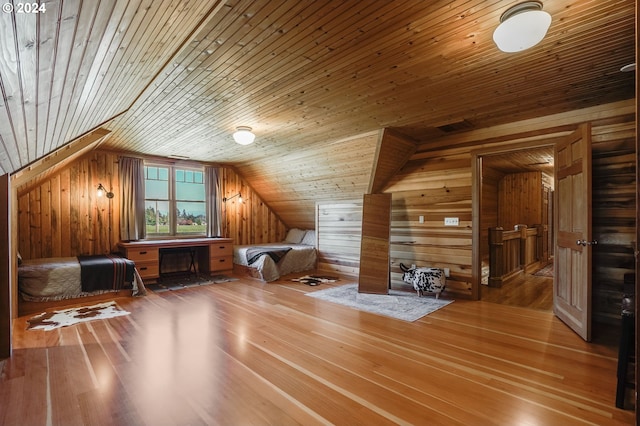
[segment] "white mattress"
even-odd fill
[[[281,242],[255,245],[234,246],[234,263],[237,264],[250,267],[258,270],[262,280],[269,282],[278,279],[282,275],[314,269],[316,265],[317,254],[314,246]],[[261,256],[258,260],[251,265],[248,265],[246,254],[247,249],[254,247],[291,247],[292,249],[276,264],[269,255]]]

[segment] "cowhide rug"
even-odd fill
[[[323,276],[307,275],[305,276],[291,279],[291,281],[295,281],[303,283],[311,286],[315,286],[320,283],[324,283],[335,282],[339,280],[338,277],[328,276]]]
[[[49,312],[44,312],[33,317],[27,320],[28,325],[27,329],[32,330],[39,329],[47,331],[62,327],[73,325],[78,323],[101,319],[111,318],[131,314],[123,310],[117,305],[115,301],[111,301],[90,306],[73,308]]]

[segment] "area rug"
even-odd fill
[[[552,262],[541,269],[537,271],[533,274],[534,276],[553,277],[554,275],[554,266]]]
[[[300,283],[306,284],[311,286],[315,286],[321,283],[330,283],[338,281],[339,279],[338,277],[328,276],[307,275],[305,276],[291,279],[291,281],[302,282]]]
[[[390,289],[388,295],[383,295],[358,293],[358,284],[349,284],[347,285],[306,293],[306,295],[312,297],[348,306],[356,309],[407,321],[412,322],[441,308],[453,302],[453,300],[436,299],[432,297],[418,297],[417,293]]]
[[[79,323],[102,319],[112,318],[125,315],[129,315],[130,313],[121,309],[115,301],[111,301],[85,307],[80,307],[41,313],[27,320],[28,325],[27,330],[34,330],[38,329],[46,331]]]
[[[219,283],[236,281],[239,279],[220,274],[219,275],[207,276],[187,276],[167,278],[163,278],[160,282],[153,284],[148,284],[147,288],[157,293],[162,292],[179,290],[192,287],[208,285]]]

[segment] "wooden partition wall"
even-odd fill
[[[390,262],[389,243],[392,200],[391,194],[365,194],[363,201],[362,228],[358,288],[359,293],[388,294],[390,282]]]
[[[488,286],[499,287],[523,273],[532,273],[547,263],[544,257],[545,249],[545,242],[548,238],[546,225],[539,224],[530,228],[525,225],[519,226],[515,229],[505,229],[501,227],[493,227],[489,229],[490,268]]]

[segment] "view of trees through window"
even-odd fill
[[[204,174],[203,170],[181,168],[169,166],[156,166],[148,165],[144,167],[145,177],[145,211],[147,234],[152,235],[199,234],[206,234],[206,213],[205,204],[206,200],[204,184]]]

